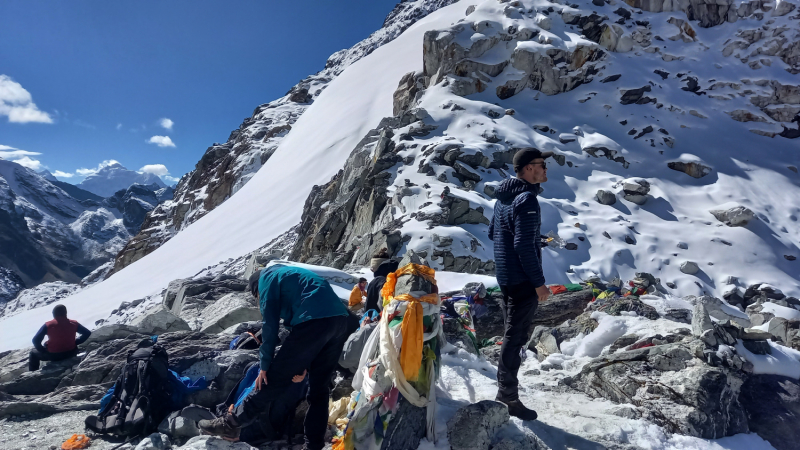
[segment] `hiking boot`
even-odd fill
[[[518,399],[509,401],[505,401],[498,399],[496,400],[507,405],[509,414],[514,417],[519,418],[524,421],[532,421],[537,419],[538,415],[534,410],[528,408]]]
[[[229,415],[225,415],[211,420],[202,420],[197,422],[202,434],[217,436],[230,441],[239,441],[240,429],[233,418]]]

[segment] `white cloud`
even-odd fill
[[[116,126],[116,129],[119,130],[122,128],[122,124],[120,123],[119,122]]]
[[[36,171],[42,170],[43,166],[41,162],[35,159],[30,158],[30,156],[38,156],[42,153],[23,150],[4,145],[0,145],[0,159],[8,160],[32,169]]]
[[[171,131],[174,124],[174,123],[171,119],[167,118],[163,118],[159,120],[159,125],[165,129]]]
[[[99,164],[97,168],[93,168],[89,169],[85,168],[80,168],[76,170],[76,174],[84,177],[96,174],[103,168],[112,165],[117,164],[121,164],[115,160],[105,160]]]
[[[7,116],[10,123],[27,123],[31,122],[46,123],[54,123],[49,114],[40,110],[32,100],[31,94],[19,84],[6,75],[0,75],[0,116]]]
[[[169,136],[159,136],[157,135],[152,137],[146,142],[158,145],[160,147],[176,147]]]
[[[0,158],[11,160],[25,156],[36,156],[41,155],[41,153],[22,150],[18,149],[8,146],[0,144]]]
[[[75,174],[59,171],[61,170],[57,170],[53,172],[53,174],[54,176],[60,178],[70,178],[76,175],[73,175]]]
[[[180,178],[169,176],[163,176],[165,177],[161,177],[166,181],[167,181],[171,183],[176,183],[181,180],[180,179]]]
[[[146,165],[139,169],[139,172],[144,173],[148,173],[156,175],[160,177],[163,177],[169,174],[169,172],[165,165],[161,164],[152,164],[150,165]]]
[[[16,163],[33,170],[38,172],[44,168],[41,162],[37,160],[29,158],[28,156],[23,156],[22,158],[16,159],[12,161]]]

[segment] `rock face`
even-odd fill
[[[435,85],[449,78],[455,94],[464,96],[483,91],[487,88],[489,77],[496,77],[508,67],[516,76],[495,89],[500,100],[512,97],[527,87],[551,95],[569,91],[582,84],[591,80],[591,75],[596,73],[595,64],[605,53],[598,45],[580,44],[569,51],[553,48],[545,52],[539,52],[519,43],[537,38],[540,30],[531,28],[486,30],[497,25],[487,20],[470,24],[460,24],[443,32],[438,30],[426,32],[423,41],[424,74],[429,81],[428,86]],[[491,63],[481,62],[480,57],[502,43],[507,49],[509,40],[513,49],[506,59],[495,60]],[[475,32],[484,33],[483,38],[476,40],[466,49],[457,38],[459,34],[470,34]],[[541,18],[537,27],[544,29],[549,28],[548,18]],[[577,17],[569,24],[577,24],[581,19]],[[539,38],[540,43],[547,43],[545,38]],[[558,64],[565,61],[565,65]]]
[[[198,162],[194,170],[183,176],[176,187],[173,199],[164,203],[147,214],[139,233],[117,254],[113,272],[118,271],[152,252],[173,236],[208,213],[233,195],[247,183],[275,152],[283,138],[298,119],[328,85],[334,79],[350,65],[373,52],[377,48],[393,40],[414,23],[432,12],[450,4],[456,0],[435,0],[422,2],[400,2],[387,17],[381,29],[349,49],[332,54],[322,71],[308,77],[292,88],[284,97],[259,106],[229,137],[225,143],[211,145]]]
[[[10,300],[14,299],[20,291],[22,291],[25,287],[24,281],[14,272],[10,270],[0,266],[0,305],[3,305]]]
[[[231,326],[244,322],[261,320],[262,316],[260,310],[256,304],[253,296],[248,293],[233,293],[225,296],[206,308],[201,312],[200,319],[202,323],[200,331],[206,333],[219,333]]]
[[[447,423],[449,444],[452,450],[488,450],[497,431],[508,422],[510,418],[507,407],[500,402],[484,400],[459,409]]]
[[[147,214],[151,211],[161,202],[172,198],[172,188],[164,187],[157,184],[146,185],[140,184],[133,184],[125,189],[120,190],[116,192],[111,196],[105,199],[102,203],[110,208],[114,208],[122,214],[123,224],[129,232],[131,236],[135,236],[139,232]]]
[[[585,366],[579,375],[568,381],[570,385],[592,396],[601,397],[620,403],[630,403],[640,407],[646,418],[672,432],[711,439],[748,431],[746,414],[738,399],[746,376],[734,369],[706,365],[694,356],[697,345],[690,341],[656,346],[621,352],[598,358]]]
[[[738,18],[733,2],[729,0],[712,1],[704,0],[682,0],[678,1],[664,0],[626,0],[626,3],[630,6],[651,12],[660,12],[681,11],[687,14],[688,20],[698,20],[700,26],[706,28],[722,24],[726,22],[735,22]]]
[[[756,433],[769,442],[778,450],[788,450],[796,448],[800,438],[800,431],[796,425],[800,412],[800,385],[797,380],[775,375],[752,375],[743,385],[740,400],[746,412],[750,431]]]
[[[348,264],[367,265],[374,252],[386,247],[391,257],[395,256],[411,237],[402,233],[402,225],[409,220],[429,220],[430,228],[441,225],[489,224],[482,207],[473,208],[470,202],[446,189],[436,204],[436,212],[409,212],[402,202],[404,196],[421,195],[431,198],[430,192],[418,186],[406,186],[392,197],[388,192],[391,174],[387,169],[404,162],[398,153],[403,150],[405,144],[395,144],[395,130],[411,125],[411,129],[425,130],[424,119],[429,115],[423,110],[414,109],[402,113],[399,117],[383,119],[378,128],[371,130],[352,152],[343,170],[325,185],[315,187],[306,202],[296,244],[291,254],[291,259],[343,269]],[[445,239],[440,238],[438,248],[425,256],[437,270],[494,274],[494,262],[470,255],[454,256],[452,241],[444,246]],[[429,150],[440,156],[439,163],[452,166],[459,163],[490,164],[485,157],[472,157],[464,152],[458,153],[459,147]],[[479,239],[473,237],[470,242],[471,252],[480,250]],[[428,205],[433,205],[436,199],[432,198]]]

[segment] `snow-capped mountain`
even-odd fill
[[[156,175],[149,173],[141,173],[130,170],[115,162],[104,166],[95,173],[88,176],[80,183],[77,186],[82,189],[103,197],[109,197],[115,194],[117,191],[126,189],[134,184],[148,185],[155,184],[160,188],[167,187],[165,183]]]
[[[654,274],[677,296],[707,292],[716,296],[757,283],[769,283],[790,296],[800,294],[798,256],[800,183],[792,111],[800,107],[795,75],[797,43],[797,15],[785,12],[792,7],[760,3],[648,6],[655,13],[626,5],[583,1],[568,5],[540,0],[502,2],[487,0],[448,5],[417,21],[400,35],[347,67],[308,105],[258,171],[231,197],[142,259],[102,282],[64,300],[87,323],[103,318],[122,301],[131,301],[155,295],[172,280],[191,276],[222,261],[240,257],[283,236],[299,236],[290,257],[340,267],[363,264],[372,249],[385,245],[396,255],[411,249],[425,253],[437,270],[491,273],[493,253],[487,231],[492,215],[494,186],[510,174],[510,158],[518,147],[532,146],[556,152],[540,197],[544,220],[542,231],[553,236],[553,247],[544,253],[547,282],[576,281],[594,275],[631,279],[637,271]],[[46,317],[47,310],[36,309],[15,314],[15,324],[34,326]],[[198,185],[203,200],[218,184]],[[181,182],[176,198],[185,190],[196,171]],[[1,344],[9,348],[25,343],[13,337]],[[199,167],[213,167],[214,158],[206,154]]]
[[[45,169],[44,170],[37,172],[37,173],[45,179],[51,182],[58,181],[56,177],[49,171],[49,170]]]
[[[171,197],[171,189],[155,184],[147,186],[134,184],[105,200],[70,184],[68,191],[60,187],[63,182],[49,180],[26,168],[10,161],[0,160],[0,242],[0,269],[7,275],[2,275],[5,294],[0,295],[0,302],[13,299],[20,290],[43,282],[57,280],[76,283],[98,267],[112,259],[123,245],[138,232],[145,215],[166,197]],[[85,198],[76,198],[69,194],[75,194]]]
[[[141,232],[128,243],[115,262],[114,272],[118,271],[158,248],[173,236],[208,213],[232,196],[255,175],[277,149],[284,138],[298,119],[332,81],[348,67],[397,37],[416,21],[457,0],[402,0],[386,18],[382,27],[366,39],[348,49],[337,52],[329,57],[323,70],[306,78],[290,89],[284,97],[257,107],[251,117],[246,118],[240,126],[230,134],[227,142],[210,146],[196,165],[195,170],[183,176],[176,187],[174,200],[165,202],[148,215]]]

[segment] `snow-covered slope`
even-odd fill
[[[161,188],[167,187],[163,181],[156,175],[148,173],[141,173],[127,169],[116,161],[104,166],[94,174],[89,175],[80,183],[77,186],[82,189],[103,197],[109,197],[115,194],[117,191],[126,189],[134,184],[140,184],[145,185],[156,184]]]
[[[193,171],[183,176],[177,186],[174,198],[164,203],[148,214],[140,233],[130,241],[116,259],[114,271],[118,271],[148,254],[228,199],[246,184],[273,154],[299,117],[313,104],[329,83],[351,65],[397,37],[416,21],[432,12],[457,0],[404,0],[399,2],[385,20],[383,26],[367,38],[350,48],[334,53],[327,61],[323,70],[306,78],[290,89],[285,96],[257,107],[251,117],[246,118],[237,130],[233,130],[226,143],[213,145],[207,149]]]

